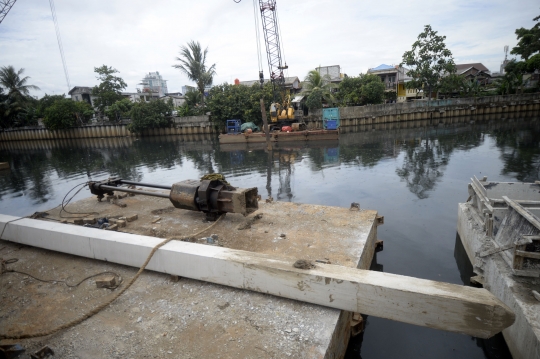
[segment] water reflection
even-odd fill
[[[198,136],[69,140],[0,143],[0,160],[9,162],[12,170],[0,172],[0,214],[26,215],[56,206],[74,185],[88,180],[117,176],[132,180],[167,184],[213,172],[223,173],[231,183],[243,187],[258,187],[260,194],[277,200],[343,206],[360,201],[362,208],[376,208],[385,218],[386,224],[377,231],[387,245],[376,259],[387,272],[460,283],[460,271],[455,268],[452,243],[455,233],[457,202],[465,200],[468,179],[479,171],[484,171],[494,180],[538,180],[540,164],[540,127],[537,119],[476,122],[459,119],[446,119],[442,124],[419,121],[348,128],[340,136],[339,142],[327,141],[277,144],[268,152],[263,144],[221,146],[215,138],[207,135]],[[422,328],[371,317],[364,342],[359,341],[353,356],[359,357],[360,347],[365,358],[399,357],[410,358],[432,355],[439,358],[493,358],[498,357],[484,348],[492,343],[473,340],[469,337]],[[411,340],[423,343],[410,346]],[[469,278],[463,274],[463,283]],[[388,340],[396,344],[387,346]],[[80,198],[88,196],[86,191]]]

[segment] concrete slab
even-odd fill
[[[145,272],[133,287],[107,309],[78,326],[48,338],[27,341],[32,348],[47,343],[62,357],[137,357],[220,358],[257,357],[338,358],[344,354],[350,333],[350,313],[256,293],[239,290],[183,278],[176,282],[164,274]],[[240,215],[229,214],[211,233],[217,235],[217,246],[278,255],[293,259],[328,260],[333,264],[368,269],[372,258],[376,236],[376,211],[351,211],[342,208],[274,202],[260,204],[262,218],[251,223]],[[89,307],[103,302],[114,294],[105,289],[97,289],[92,280],[74,289],[52,284],[46,284],[15,274],[0,275],[3,298],[0,305],[0,322],[2,327],[14,330],[36,330],[44,326],[51,327],[77,317]],[[61,214],[74,217],[128,217],[136,213],[139,217],[118,231],[162,237],[181,236],[196,232],[208,226],[202,213],[174,209],[167,199],[137,196],[118,200],[127,205],[124,209],[110,202],[97,202],[95,198],[83,200],[68,206],[67,211],[81,215]],[[9,266],[41,277],[79,280],[91,274],[110,269],[127,278],[133,276],[136,269],[14,244],[2,241],[0,245],[0,256],[7,258],[14,256],[20,260]],[[48,218],[63,220],[56,208]],[[205,237],[196,242],[209,243]]]
[[[502,332],[514,359],[533,359],[540,358],[540,302],[534,297],[533,290],[540,290],[540,279],[514,276],[511,269],[503,258],[502,252],[493,250],[492,254],[479,258],[480,254],[496,247],[492,237],[486,236],[484,226],[477,218],[476,210],[471,203],[460,203],[458,207],[458,221],[457,225],[458,233],[471,263],[479,268],[484,279],[484,287],[507,305],[514,311],[516,318],[514,324]],[[529,185],[518,185],[514,188],[520,189],[529,187]]]

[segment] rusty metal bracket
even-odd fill
[[[376,219],[376,223],[378,227],[379,226],[384,224],[384,216],[381,216],[377,215]]]
[[[354,313],[353,312],[352,317],[350,324],[351,330],[351,337],[355,337],[363,332],[365,328],[365,324],[364,319],[360,313]]]

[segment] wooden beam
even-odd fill
[[[507,197],[508,196],[502,196],[503,200],[517,212],[522,216],[528,220],[532,225],[538,229],[540,229],[540,221],[532,214],[520,205]]]
[[[531,252],[520,250],[516,250],[515,253],[517,255],[523,257],[535,259],[540,259],[540,252]]]
[[[488,338],[512,324],[515,317],[511,310],[487,290],[379,272],[319,263],[313,269],[305,270],[293,268],[294,258],[279,258],[263,254],[179,241],[172,241],[158,250],[148,265],[148,269],[170,274],[283,297],[339,309],[366,314],[431,328],[456,332],[483,338]],[[2,239],[56,251],[137,267],[143,263],[153,247],[163,240],[158,238],[96,229],[39,220],[0,215],[0,230],[6,225]]]

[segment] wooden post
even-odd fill
[[[312,269],[299,269],[294,267],[295,259],[274,257],[270,255],[180,241],[173,241],[158,249],[146,269],[273,295],[344,310],[371,315],[421,326],[461,333],[477,337],[488,338],[514,323],[515,316],[509,308],[487,290],[385,273],[327,264],[315,263]],[[9,216],[0,214],[0,227],[3,231],[2,239],[55,251],[137,267],[145,261],[152,248],[164,239],[159,238],[109,231],[45,221]]]
[[[265,105],[263,97],[262,96],[260,100],[262,116],[263,124],[263,129],[265,133],[266,139],[267,150],[270,151],[272,150],[272,145],[271,145],[269,128],[266,113]]]

